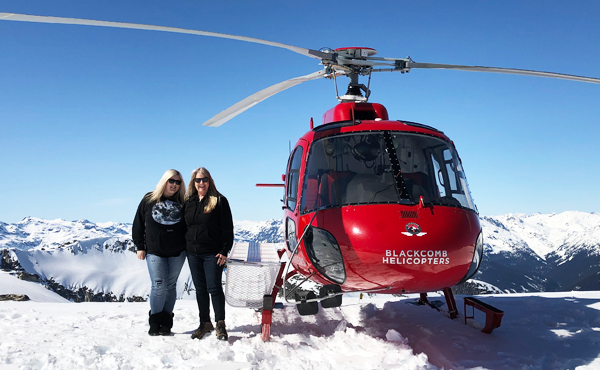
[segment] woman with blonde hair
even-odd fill
[[[210,318],[210,304],[212,300],[216,326],[216,334],[218,339],[227,340],[228,336],[225,326],[225,298],[222,286],[222,273],[227,256],[233,245],[234,235],[232,215],[227,199],[218,192],[213,179],[206,168],[200,167],[192,172],[191,180],[188,186],[184,208],[184,215],[187,231],[185,236],[187,256],[192,278],[196,291],[196,297],[199,310],[200,326],[192,333],[192,339],[201,339],[214,328]]]
[[[179,171],[171,169],[166,171],[156,186],[155,190],[146,194],[139,205],[132,225],[132,237],[137,249],[137,255],[140,260],[146,260],[151,280],[149,323],[150,327],[148,334],[152,336],[159,335],[170,335],[173,324],[173,311],[176,299],[176,290],[177,280],[186,258],[185,225],[182,208],[184,203],[185,185]]]

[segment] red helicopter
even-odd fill
[[[426,293],[443,290],[451,319],[458,313],[451,288],[466,281],[477,272],[483,257],[483,237],[477,209],[471,197],[463,167],[453,142],[442,132],[432,127],[417,123],[390,119],[384,105],[368,102],[372,72],[393,72],[408,73],[412,69],[440,69],[517,74],[599,83],[600,79],[546,72],[492,67],[418,63],[409,58],[376,58],[376,50],[365,47],[313,50],[247,37],[167,27],[78,19],[0,13],[1,20],[85,25],[163,31],[226,38],[284,48],[318,60],[324,66],[319,71],[279,83],[256,93],[211,118],[203,125],[217,127],[263,100],[292,86],[319,78],[333,79],[339,104],[325,113],[321,125],[314,126],[311,118],[311,130],[299,139],[291,152],[282,184],[256,184],[284,188],[284,204],[285,248],[278,253],[281,258],[286,252],[289,263],[280,263],[273,284],[262,300],[262,339],[268,341],[276,297],[281,288],[286,301],[291,298],[302,315],[317,314],[320,305],[325,308],[341,306],[343,294],[351,292],[374,292],[382,294],[420,293],[420,303],[428,304]],[[296,287],[286,292],[285,282],[296,273],[322,285],[318,293]],[[337,95],[337,80],[340,76],[349,76],[348,90],[343,96]],[[368,85],[359,84],[359,76],[368,77]]]

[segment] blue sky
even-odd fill
[[[54,219],[131,222],[142,195],[153,188],[165,170],[173,167],[183,172],[187,184],[191,170],[203,165],[211,171],[219,189],[230,201],[235,220],[263,220],[281,217],[281,189],[256,189],[255,183],[280,181],[291,145],[308,129],[311,116],[319,123],[324,112],[336,104],[334,84],[327,79],[308,82],[273,96],[218,128],[203,127],[201,123],[254,92],[287,79],[319,71],[318,61],[283,49],[223,39],[148,31],[0,21],[0,70],[2,74],[0,132],[0,222],[17,222],[27,216]],[[596,1],[516,1],[347,1],[338,4],[315,1],[162,1],[0,0],[0,12],[80,18],[177,27],[248,36],[312,49],[363,46],[375,48],[382,57],[411,57],[418,62],[476,65],[539,70],[600,78],[600,4]],[[473,195],[481,215],[568,211],[600,212],[600,148],[600,85],[534,77],[452,71],[414,70],[409,74],[379,73],[372,76],[370,101],[386,105],[391,118],[423,123],[441,129],[456,143]],[[339,88],[344,91],[347,79],[342,78]]]

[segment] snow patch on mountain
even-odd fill
[[[13,294],[26,294],[31,301],[38,302],[55,302],[60,303],[69,301],[52,291],[47,289],[40,284],[19,279],[17,277],[10,274],[8,272],[0,271],[0,295]]]

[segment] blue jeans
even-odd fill
[[[156,314],[164,311],[165,312],[171,314],[173,310],[177,296],[176,286],[179,275],[186,258],[186,252],[182,252],[178,257],[161,257],[151,254],[147,254],[146,259],[152,285],[151,289],[150,298],[151,314]]]
[[[210,322],[210,304],[211,300],[215,316],[215,322],[225,319],[225,297],[222,286],[222,275],[224,266],[218,266],[216,254],[190,255],[188,257],[188,262],[190,269],[191,275],[196,291],[196,296],[199,312],[200,322]]]

